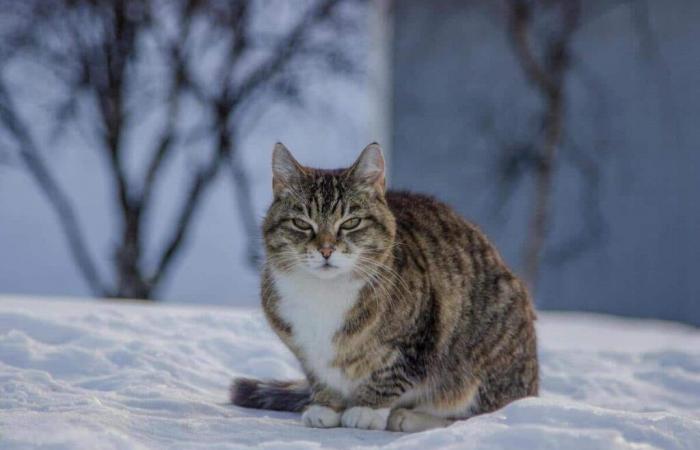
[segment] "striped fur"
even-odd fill
[[[306,380],[290,381],[284,381],[270,380],[264,381],[247,378],[237,378],[231,386],[231,401],[238,406],[279,411],[285,411],[300,412],[309,405],[311,397],[311,390]]]
[[[534,311],[526,288],[511,272],[482,232],[442,203],[430,197],[404,192],[385,191],[382,153],[376,143],[369,146],[352,167],[342,170],[320,170],[300,166],[280,143],[273,158],[275,198],[263,223],[267,262],[262,278],[262,305],[270,325],[300,361],[311,387],[307,397],[302,398],[298,385],[236,380],[233,402],[241,406],[298,411],[303,401],[342,413],[342,425],[410,431],[447,425],[453,420],[492,411],[516,399],[538,394],[538,373]],[[286,283],[311,283],[302,294],[279,283],[282,276]],[[321,330],[333,311],[339,311],[331,334]],[[344,278],[360,281],[360,290],[342,289]],[[324,248],[334,250],[327,262],[318,252]],[[331,339],[312,339],[323,334]]]

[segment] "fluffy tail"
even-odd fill
[[[238,378],[233,381],[230,391],[232,403],[241,407],[282,411],[301,412],[310,402],[311,391],[307,380],[286,381],[268,380],[264,381],[247,378]]]

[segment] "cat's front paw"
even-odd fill
[[[452,420],[412,411],[407,409],[400,408],[392,411],[388,419],[387,430],[391,431],[408,432],[416,432],[445,427],[451,425],[454,421]]]
[[[342,415],[341,422],[343,427],[376,430],[384,430],[386,429],[388,417],[390,412],[389,408],[374,409],[372,408],[359,406],[347,409]]]
[[[338,427],[340,423],[341,414],[328,407],[317,405],[310,405],[302,415],[302,421],[307,427],[322,428],[327,428]]]
[[[431,428],[429,422],[424,419],[428,416],[425,416],[417,414],[407,409],[400,409],[402,408],[392,411],[388,420],[388,425],[387,429],[390,431],[407,432],[414,432],[426,430]]]

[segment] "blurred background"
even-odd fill
[[[262,256],[258,226],[271,199],[270,159],[273,143],[283,141],[302,163],[320,167],[348,166],[367,143],[378,140],[386,150],[389,186],[435,194],[485,230],[512,267],[531,284],[539,309],[578,310],[676,320],[700,326],[700,284],[695,281],[700,264],[700,3],[694,0],[435,0],[113,0],[0,0],[0,294],[137,298],[172,302],[257,306],[258,270]]]

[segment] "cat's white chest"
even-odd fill
[[[292,274],[273,273],[275,286],[280,297],[279,314],[292,328],[295,343],[301,348],[307,364],[320,381],[348,396],[356,386],[357,382],[347,379],[338,368],[331,366],[337,352],[332,338],[343,325],[345,314],[355,303],[362,285],[361,281],[340,277],[328,280],[322,279],[301,272]]]

